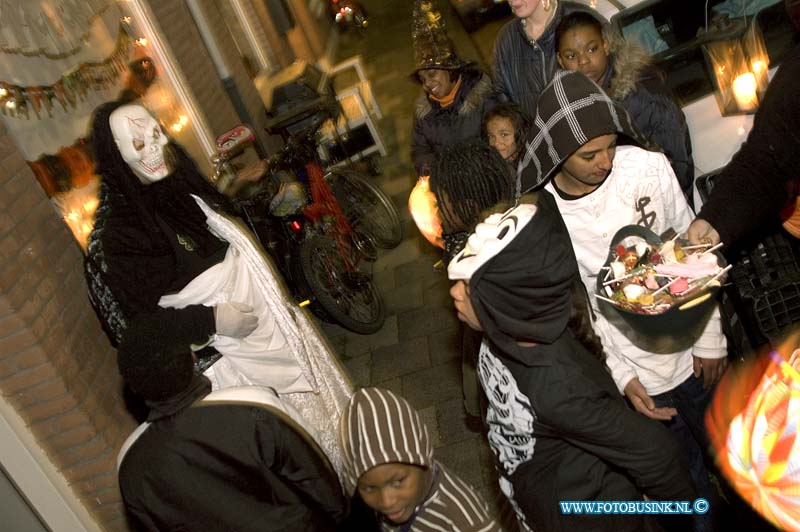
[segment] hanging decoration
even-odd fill
[[[54,84],[45,86],[20,86],[0,81],[0,110],[6,116],[31,119],[31,111],[41,120],[43,111],[52,118],[55,101],[65,113],[75,108],[79,100],[84,101],[89,90],[97,91],[102,90],[114,84],[119,77],[128,70],[128,61],[133,43],[125,24],[121,23],[113,52],[105,60],[98,62],[82,63],[60,77]]]
[[[0,52],[8,54],[18,54],[31,57],[42,57],[55,60],[67,58],[81,51],[87,42],[93,20],[104,13],[113,2],[109,0],[50,0],[46,2],[21,2],[17,0],[0,0]]]
[[[142,40],[138,39],[134,43],[134,52],[128,64],[129,74],[125,84],[125,91],[131,94],[131,98],[139,98],[144,96],[157,77],[157,70],[154,62],[146,46],[139,44]]]
[[[37,180],[72,232],[77,241],[85,252],[89,234],[93,227],[93,215],[98,205],[97,196],[99,177],[94,173],[93,149],[90,139],[81,138],[69,146],[63,146],[54,154],[44,154],[35,161],[27,161]],[[124,64],[127,74],[123,92],[117,97],[135,99],[144,97],[157,77],[157,68],[147,49],[143,46],[134,46],[133,56]],[[92,88],[91,83],[82,86],[72,86],[63,80],[52,87],[57,91],[62,91],[69,102],[69,97],[78,98]],[[178,115],[170,129],[178,133],[189,121],[186,116]],[[47,87],[28,87],[28,95],[37,94],[40,88],[43,92]],[[51,100],[44,98],[38,104],[44,105]],[[36,105],[30,100],[33,110],[37,109]]]

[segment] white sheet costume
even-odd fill
[[[338,419],[352,392],[352,387],[334,352],[302,308],[284,303],[292,299],[280,280],[280,275],[255,244],[248,231],[242,229],[238,223],[214,211],[195,195],[195,200],[206,215],[209,229],[217,236],[230,244],[224,261],[204,271],[178,293],[163,296],[159,303],[163,307],[181,308],[193,304],[213,305],[233,301],[251,305],[259,320],[258,328],[246,338],[238,339],[216,334],[210,344],[224,356],[205,372],[215,390],[234,386],[255,385],[271,387],[285,400],[298,409],[320,436],[320,442],[338,473],[341,465],[341,457],[337,442]]]

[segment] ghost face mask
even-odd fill
[[[168,139],[162,130],[160,124],[144,107],[137,105],[124,105],[113,111],[108,119],[113,137],[124,161],[130,166],[142,183],[147,184],[158,181],[169,175],[170,171],[165,161],[164,146],[168,143]]]

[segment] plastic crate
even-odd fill
[[[748,328],[748,333],[754,345],[777,341],[785,334],[792,325],[800,321],[800,266],[797,260],[797,251],[791,236],[779,231],[768,235],[752,247],[738,251],[732,261],[733,266],[730,273],[730,283],[734,290],[733,297],[740,300],[745,307],[742,312],[745,324],[752,322],[752,326]]]
[[[725,253],[732,266],[724,292],[729,298],[737,317],[723,315],[723,319],[739,322],[744,329],[751,345],[755,347],[768,343],[776,344],[791,330],[793,325],[800,322],[800,246],[797,240],[783,230],[777,222],[760,233],[757,239],[752,239]],[[702,201],[707,201],[718,171],[697,178],[696,185]]]

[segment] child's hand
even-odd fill
[[[727,360],[725,357],[716,359],[702,358],[693,355],[693,366],[694,376],[698,379],[702,373],[704,382],[703,383],[705,389],[710,389],[723,375],[727,367]]]
[[[624,392],[626,396],[637,411],[652,419],[666,421],[677,415],[677,409],[669,407],[656,407],[653,399],[649,396],[637,377],[633,377],[625,387]]]

